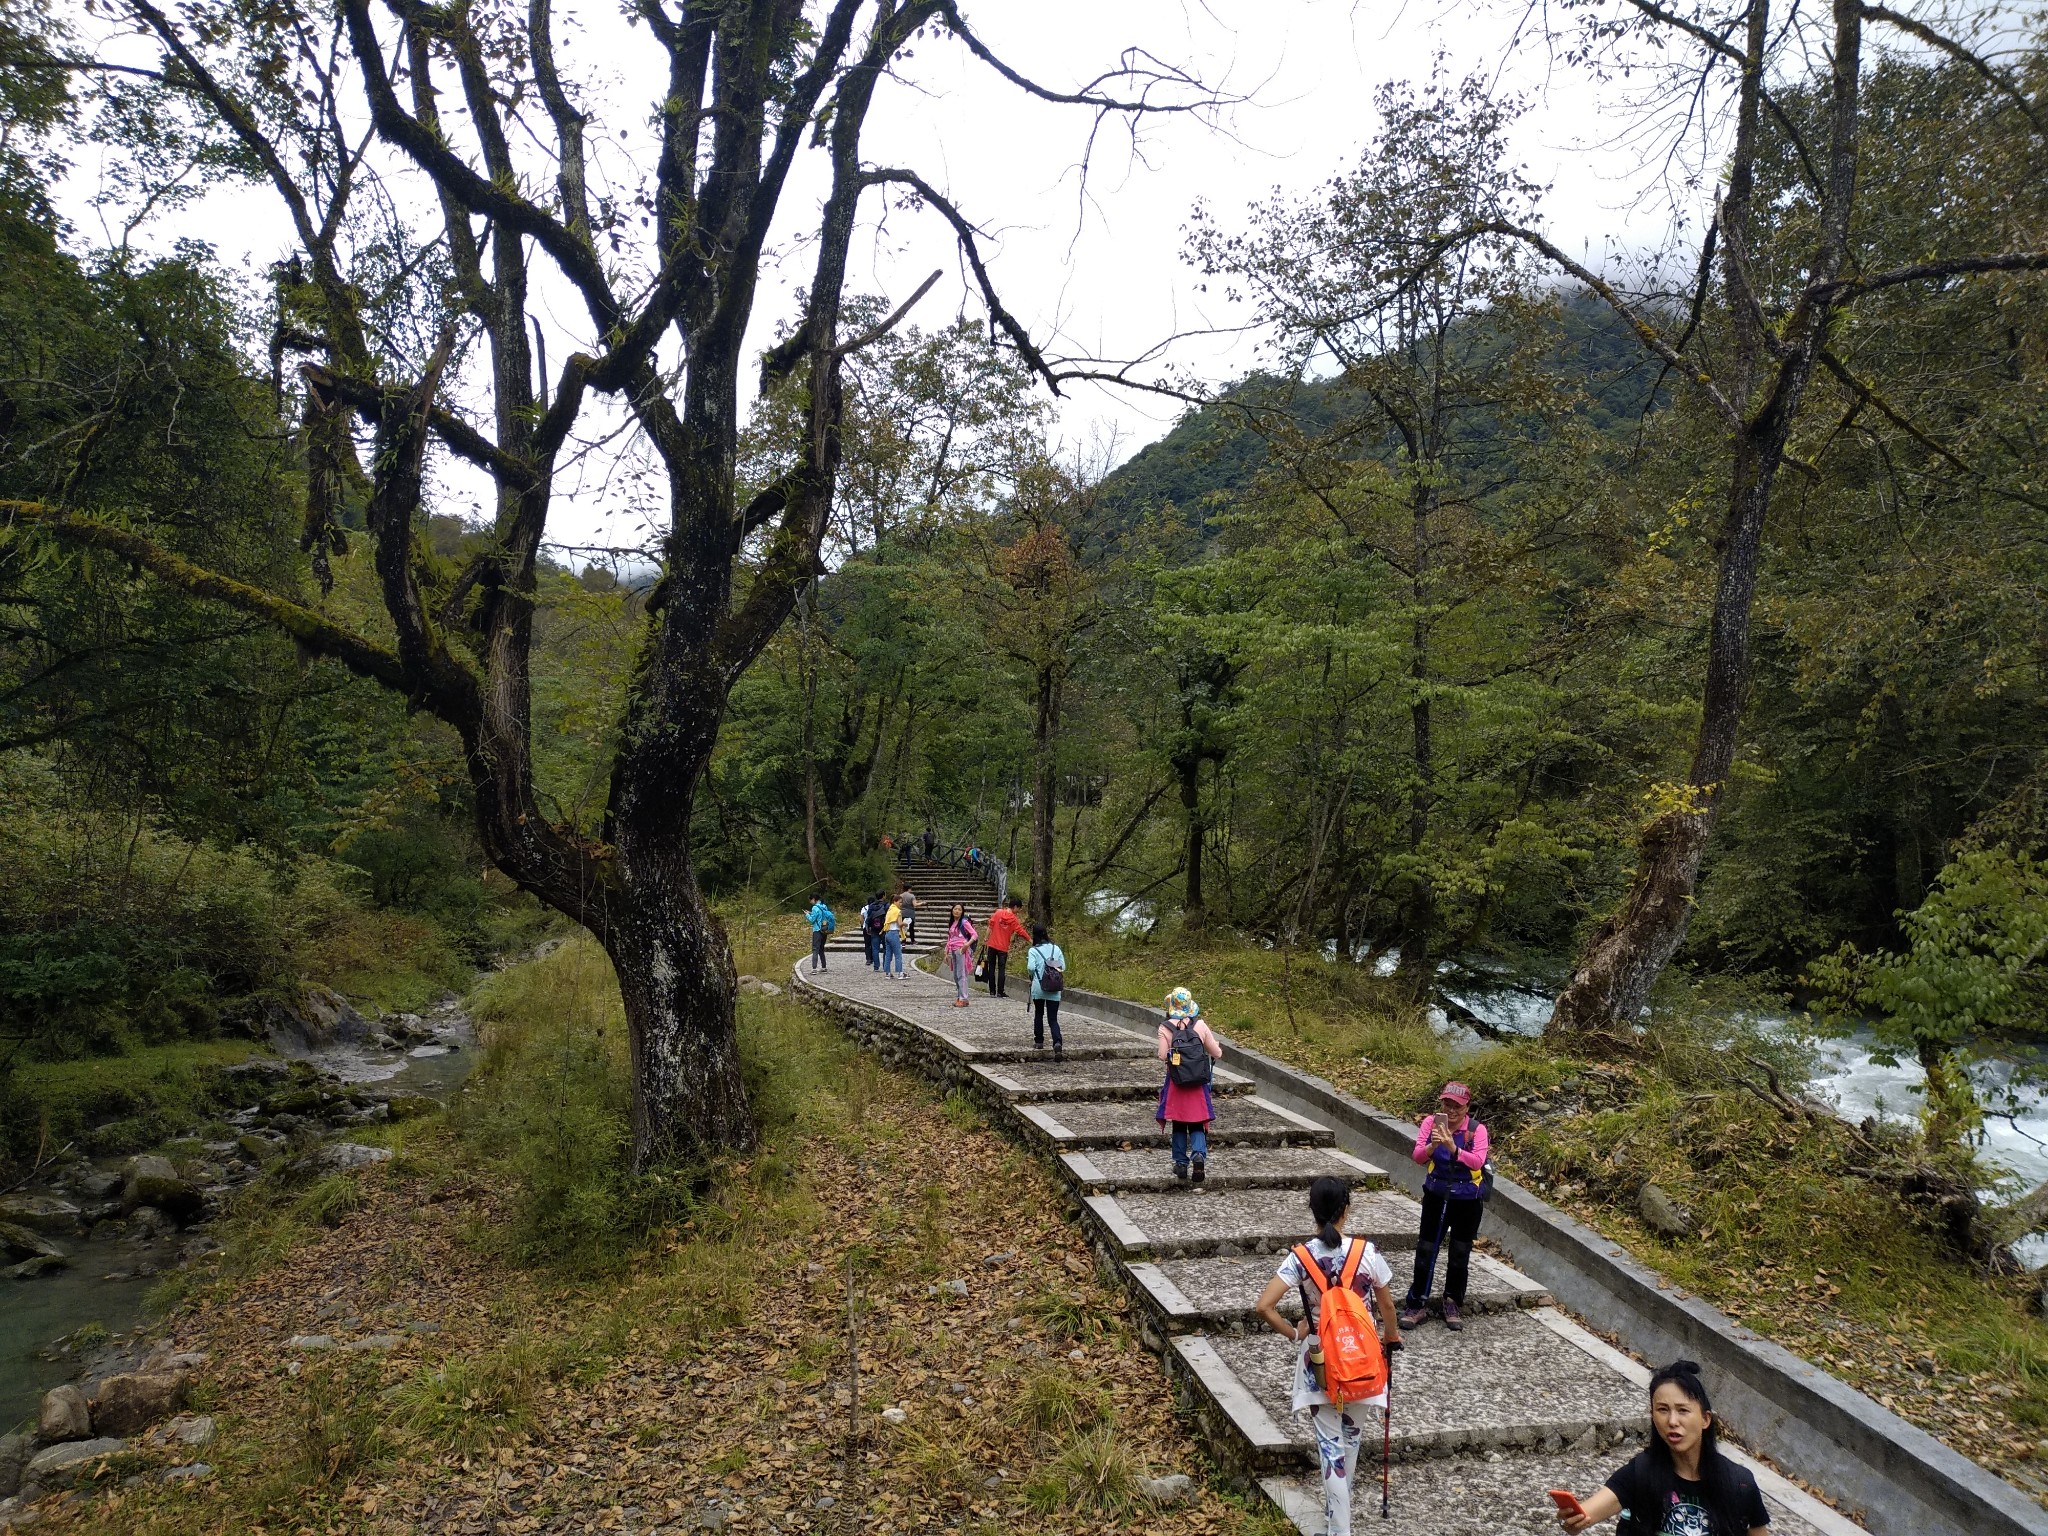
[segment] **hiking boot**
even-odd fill
[[[1411,1299],[1404,1302],[1399,1318],[1402,1328],[1406,1330],[1417,1328],[1427,1321],[1430,1314],[1426,1304],[1416,1303]]]
[[[1192,1181],[1196,1186],[1205,1183],[1206,1165],[1206,1159],[1198,1158],[1193,1161],[1192,1168]]]
[[[1053,1048],[1052,1056],[1053,1064],[1059,1065],[1064,1063],[1064,1056],[1063,1045],[1055,1044]]]
[[[1447,1328],[1452,1331],[1461,1331],[1463,1327],[1461,1308],[1457,1302],[1445,1296],[1441,1304],[1441,1312],[1442,1320]]]
[[[1188,1164],[1175,1162],[1174,1167],[1174,1175],[1176,1180],[1181,1183],[1187,1183],[1190,1178],[1190,1170]]]

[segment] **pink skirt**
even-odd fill
[[[1156,1118],[1162,1122],[1189,1124],[1206,1124],[1214,1117],[1209,1085],[1184,1085],[1174,1083],[1169,1079],[1165,1085]]]

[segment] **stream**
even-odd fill
[[[0,1307],[0,1432],[34,1415],[43,1392],[76,1376],[89,1350],[72,1348],[66,1341],[90,1323],[117,1337],[148,1321],[147,1296],[165,1272],[213,1247],[203,1223],[180,1230],[155,1231],[131,1221],[107,1219],[96,1221],[87,1237],[52,1236],[69,1257],[68,1266],[29,1280],[0,1280],[6,1304]],[[474,1030],[452,996],[417,1021],[422,1039],[386,1049],[373,1037],[281,1052],[290,1060],[304,1061],[328,1084],[368,1090],[378,1097],[407,1094],[446,1100],[475,1066]],[[38,1182],[14,1193],[26,1195],[48,1194],[84,1204],[74,1181],[61,1187]],[[235,1142],[205,1143],[207,1157],[227,1162],[237,1157]],[[257,1123],[259,1113],[252,1108],[226,1117],[238,1132]],[[96,1159],[88,1168],[117,1174],[127,1157]]]
[[[2048,1047],[2002,1040],[1984,1044],[1969,1066],[1969,1074],[1987,1114],[1978,1150],[1980,1158],[1998,1177],[1979,1193],[1992,1200],[2007,1200],[2048,1179]],[[1866,1118],[1915,1121],[1922,1107],[1924,1071],[1910,1056],[1888,1065],[1874,1057],[1879,1044],[1874,1030],[1864,1026],[1846,1035],[1807,1039],[1818,1061],[1808,1087],[1845,1119],[1858,1124]],[[1536,1037],[1549,1016],[1556,992],[1541,982],[1487,965],[1471,964],[1443,970],[1438,992],[1497,1033]],[[1490,1041],[1440,1007],[1430,1012],[1436,1028],[1470,1050],[1484,1050]],[[2037,1234],[2015,1245],[2015,1255],[2032,1269],[2048,1266],[2048,1234]],[[1765,1015],[1757,1020],[1765,1029],[1789,1033],[1799,1028],[1790,1017]],[[1395,962],[1382,955],[1378,963],[1390,974]]]

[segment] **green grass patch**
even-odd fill
[[[6,1097],[0,1104],[0,1145],[31,1157],[39,1144],[53,1150],[70,1143],[95,1156],[143,1150],[212,1122],[225,1109],[259,1090],[251,1085],[232,1089],[219,1070],[257,1055],[258,1047],[249,1041],[203,1040],[138,1047],[120,1055],[24,1064],[12,1072]]]

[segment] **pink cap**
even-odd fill
[[[1446,1084],[1439,1095],[1440,1100],[1448,1100],[1469,1108],[1471,1097],[1470,1089],[1463,1082],[1453,1081]]]

